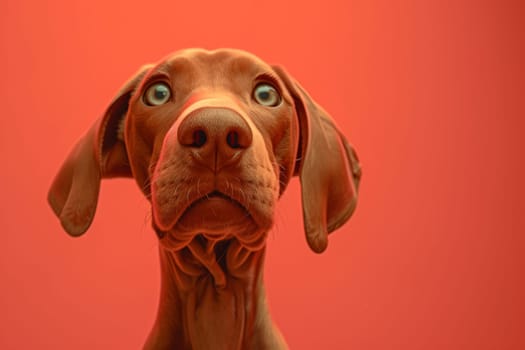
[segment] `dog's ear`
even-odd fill
[[[91,223],[95,213],[100,186],[101,178],[120,177],[130,177],[131,173],[123,135],[123,128],[124,118],[127,112],[130,99],[135,89],[151,66],[147,65],[142,67],[119,91],[103,115],[76,144],[68,156],[54,179],[48,194],[48,201],[54,212],[60,220],[64,230],[72,236],[79,236],[87,230]]]
[[[304,227],[307,241],[311,249],[318,253],[322,252],[326,249],[328,242],[328,234],[340,227],[348,220],[354,211],[357,203],[358,188],[361,175],[361,168],[355,151],[339,130],[331,118],[282,67],[273,67],[292,96],[299,125],[299,142],[294,175],[299,175],[301,181]]]

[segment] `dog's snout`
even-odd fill
[[[213,108],[203,108],[193,111],[182,121],[177,131],[177,135],[179,144],[185,147],[191,148],[198,156],[200,161],[207,163],[207,165],[219,168],[233,158],[242,151],[250,147],[252,143],[252,133],[250,128],[244,119],[236,112],[227,108]]]

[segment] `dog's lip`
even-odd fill
[[[178,250],[188,245],[198,235],[206,240],[215,241],[225,241],[235,238],[244,246],[252,251],[260,250],[264,245],[267,229],[261,225],[256,216],[245,207],[242,202],[217,190],[213,190],[205,195],[190,201],[188,205],[180,211],[183,212],[173,220],[168,229],[164,229],[156,223],[154,227],[159,237],[169,249]]]
[[[214,190],[201,197],[194,200],[183,210],[181,215],[176,220],[175,225],[176,229],[182,232],[198,230],[199,232],[214,236],[224,234],[231,229],[246,227],[247,222],[254,222],[253,216],[240,201],[217,190]]]
[[[242,203],[241,203],[233,198],[217,190],[215,190],[199,198],[190,203],[190,205],[183,211],[185,212],[187,211],[198,204],[205,201],[211,201],[219,199],[225,200],[234,204],[238,206],[242,209],[248,213],[250,213],[249,212]]]
[[[183,211],[181,215],[177,221],[184,217],[184,215],[200,204],[203,204],[207,202],[211,204],[217,202],[225,201],[230,203],[237,207],[244,212],[245,216],[251,217],[252,216],[250,212],[241,202],[226,194],[222,192],[217,190],[213,190],[205,195],[191,202]]]

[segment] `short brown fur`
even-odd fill
[[[133,177],[152,206],[152,225],[158,236],[162,278],[161,294],[157,318],[144,349],[286,349],[286,343],[271,319],[267,308],[262,276],[266,237],[274,222],[275,205],[293,175],[298,175],[301,181],[304,225],[308,245],[316,252],[325,251],[328,234],[346,222],[355,209],[361,172],[356,154],[329,116],[282,68],[269,65],[253,55],[239,50],[225,49],[212,51],[189,49],[174,53],[156,64],[142,67],[119,91],[105,113],[76,145],[58,173],[50,189],[48,200],[64,229],[72,236],[79,236],[88,229],[95,213],[101,178]],[[270,83],[282,97],[280,105],[268,107],[255,102],[253,92],[259,83]],[[144,91],[159,81],[171,88],[171,99],[158,107],[145,104]]]

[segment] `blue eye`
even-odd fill
[[[256,102],[264,106],[270,107],[274,107],[279,105],[281,101],[281,97],[275,87],[267,83],[261,83],[256,86],[254,90],[253,96]]]
[[[165,83],[160,82],[152,85],[147,89],[144,95],[144,100],[147,105],[153,106],[157,106],[167,103],[171,96],[171,91],[168,85]]]

